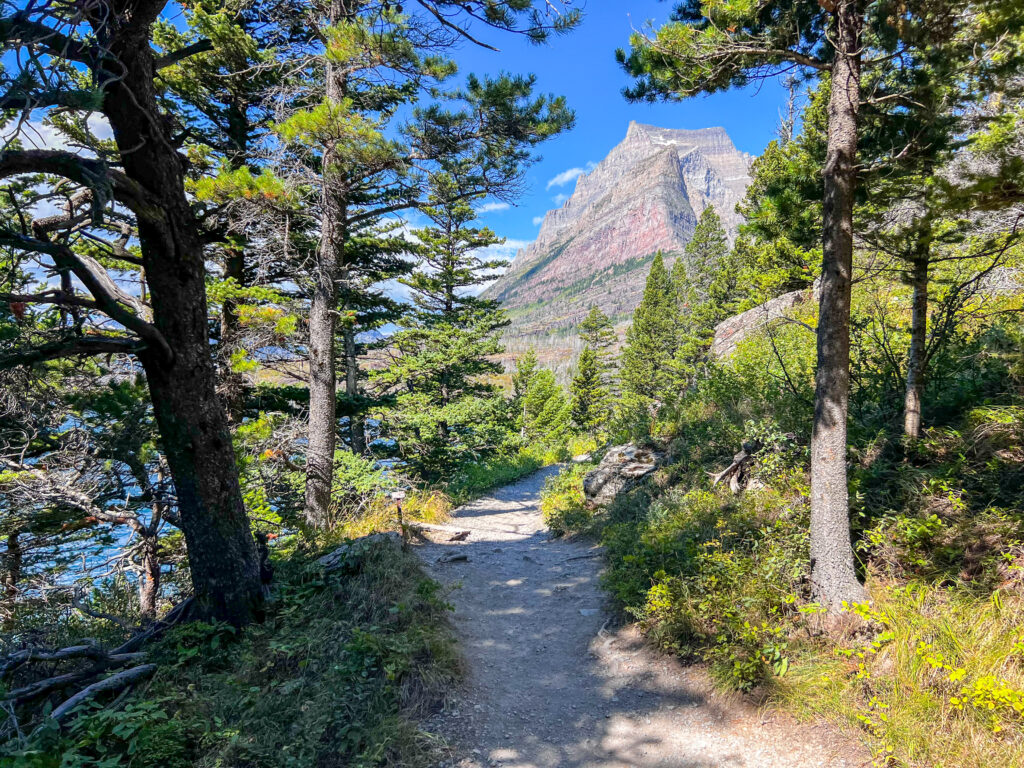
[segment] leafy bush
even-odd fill
[[[984,599],[963,591],[919,585],[885,589],[876,584],[871,591],[871,607],[856,606],[873,631],[848,646],[808,648],[788,676],[774,685],[774,699],[809,717],[827,717],[860,730],[873,746],[876,766],[912,766],[1009,768],[1024,765],[1024,603],[1019,596],[997,592]]]
[[[808,551],[807,514],[805,501],[768,488],[734,497],[723,489],[712,492],[675,490],[651,502],[640,521],[623,519],[625,504],[611,511],[612,522],[603,533],[611,564],[606,577],[610,588],[658,645],[682,656],[710,661],[713,675],[732,686],[747,690],[773,674],[784,674],[788,668],[788,633],[799,616],[797,598],[806,597]]]
[[[553,535],[558,536],[585,531],[592,520],[592,511],[586,508],[582,486],[582,481],[585,474],[593,468],[594,464],[575,464],[558,474],[548,478],[542,490],[541,509],[544,521]]]

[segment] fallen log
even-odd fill
[[[92,643],[88,643],[55,650],[29,648],[18,651],[5,658],[0,664],[0,678],[6,677],[25,664],[29,663],[62,661],[68,659],[81,658],[100,659],[108,654],[97,645]]]
[[[370,534],[354,540],[340,546],[331,552],[319,558],[316,562],[329,572],[344,567],[357,568],[360,562],[371,547],[379,545],[401,544],[401,536],[395,531]]]
[[[0,700],[11,702],[18,705],[49,694],[54,691],[87,681],[95,677],[110,668],[130,663],[143,661],[146,657],[145,653],[138,652],[123,654],[112,654],[103,658],[95,665],[87,669],[55,676],[34,682],[21,688],[13,690],[3,695]]]
[[[734,455],[733,462],[724,470],[716,474],[710,472],[712,479],[712,489],[724,480],[728,478],[732,494],[738,494],[742,489],[741,480],[745,473],[747,466],[753,462],[753,457],[763,446],[761,442],[755,441],[744,443],[740,452]]]
[[[157,664],[143,664],[122,671],[86,687],[56,707],[50,714],[51,718],[59,724],[81,703],[101,693],[109,691],[120,691],[135,683],[152,675],[157,669]]]
[[[418,521],[414,522],[406,523],[406,527],[418,531],[430,531],[442,533],[449,533],[464,538],[470,536],[470,531],[463,529],[456,528],[451,526],[427,523]]]
[[[438,558],[436,562],[440,563],[465,562],[469,562],[469,557],[464,553],[452,553],[454,554],[444,555]]]

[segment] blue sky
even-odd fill
[[[738,148],[757,156],[772,138],[787,94],[781,84],[771,80],[756,87],[668,104],[628,104],[620,92],[631,81],[613,59],[616,47],[627,47],[631,28],[643,26],[649,19],[661,24],[667,17],[673,3],[653,0],[590,0],[585,4],[583,24],[575,31],[540,47],[509,35],[489,34],[486,41],[502,49],[498,53],[466,45],[455,55],[462,73],[535,73],[539,92],[564,95],[577,117],[575,129],[540,146],[541,160],[527,171],[527,190],[516,206],[506,210],[482,211],[480,221],[508,239],[506,253],[535,237],[540,225],[533,222],[559,203],[559,195],[572,193],[576,179],[570,171],[601,160],[624,136],[630,120],[673,128],[724,127]]]

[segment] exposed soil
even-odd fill
[[[418,549],[432,576],[450,587],[456,627],[468,668],[464,688],[453,692],[446,708],[426,725],[452,743],[455,754],[441,765],[471,768],[500,765],[509,768],[748,768],[858,767],[870,761],[864,751],[824,727],[796,723],[787,717],[760,712],[741,699],[715,693],[702,667],[688,667],[646,645],[634,627],[614,627],[598,582],[602,567],[601,550],[588,543],[551,539],[540,517],[539,496],[544,480],[559,470],[550,467],[459,509],[449,527],[470,532],[465,541],[448,541],[452,533],[434,532]],[[462,554],[469,560],[437,561]]]

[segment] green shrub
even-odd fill
[[[736,688],[749,689],[772,674],[784,674],[788,667],[788,634],[799,614],[796,601],[806,593],[808,548],[806,503],[768,488],[734,497],[725,489],[714,491],[673,491],[650,504],[643,522],[617,522],[606,528],[604,539],[611,560],[607,576],[609,586],[659,646],[685,657],[709,660],[714,676]]]
[[[582,486],[582,481],[585,474],[593,468],[594,464],[576,464],[547,479],[541,493],[541,509],[544,521],[553,535],[558,536],[585,531],[593,520],[593,512],[586,507]]]

